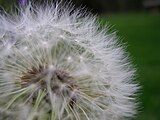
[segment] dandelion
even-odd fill
[[[133,82],[135,70],[130,63],[128,57],[124,51],[122,45],[119,45],[115,34],[108,34],[106,28],[100,30],[95,16],[84,13],[82,14],[81,10],[75,10],[56,4],[55,6],[37,7],[33,7],[29,4],[24,10],[20,10],[19,14],[14,14],[13,18],[5,15],[0,15],[0,109],[1,119],[30,120],[110,120],[117,120],[132,117],[136,114],[136,108],[135,97],[138,87],[138,85]]]

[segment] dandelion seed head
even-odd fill
[[[137,84],[134,82],[135,70],[129,61],[128,55],[124,51],[122,45],[118,45],[118,40],[115,34],[110,34],[103,31],[109,30],[106,28],[100,30],[95,17],[79,11],[82,10],[76,10],[56,4],[52,6],[46,5],[46,7],[35,7],[29,5],[19,11],[21,14],[14,14],[14,19],[1,15],[0,20],[0,83],[0,105],[0,109],[4,109],[2,113],[9,117],[13,115],[16,120],[52,119],[55,120],[59,119],[72,120],[118,120],[133,117],[136,113],[136,93],[139,88]]]

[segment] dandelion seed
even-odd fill
[[[94,17],[86,14],[85,17],[80,12],[66,7],[60,7],[60,5],[51,6],[47,5],[46,7],[37,7],[27,6],[21,11],[22,15],[14,14],[15,19],[1,15],[0,20],[0,35],[4,35],[0,39],[0,51],[0,99],[0,113],[15,120],[43,120],[64,120],[117,120],[132,117],[136,114],[136,102],[135,104],[136,93],[139,88],[137,84],[133,82],[135,70],[130,63],[126,54],[121,46],[117,44],[117,40],[115,35],[109,35],[100,30]]]
[[[26,47],[25,45],[23,49],[24,51],[28,49],[27,45]]]
[[[79,56],[81,63],[83,61],[83,57],[81,56]]]
[[[68,62],[72,62],[72,57],[68,56],[70,57],[67,58]]]

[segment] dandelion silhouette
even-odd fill
[[[128,57],[124,51],[122,46],[118,44],[116,35],[107,33],[107,28],[100,30],[95,17],[85,13],[82,14],[81,10],[74,10],[57,4],[55,5],[35,8],[30,5],[26,6],[24,10],[19,10],[20,14],[14,14],[13,18],[3,15],[0,16],[0,112],[1,116],[0,119],[29,120],[109,120],[117,120],[135,116],[136,108],[135,97],[138,87],[133,81],[135,70],[129,62]]]

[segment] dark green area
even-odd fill
[[[0,0],[0,12],[5,10],[5,11],[9,12],[8,11],[12,10],[13,6],[16,5],[17,1],[18,0]]]
[[[118,30],[118,35],[123,38],[122,41],[127,43],[128,47],[127,49],[131,54],[132,59],[137,68],[138,68],[137,73],[137,81],[139,81],[142,87],[140,98],[139,102],[141,102],[137,119],[135,120],[160,120],[160,15],[149,14],[143,13],[133,13],[131,14],[127,13],[129,14],[124,14],[106,15],[101,17],[101,22],[104,23],[109,22],[109,24],[113,25],[112,29],[114,29]]]

